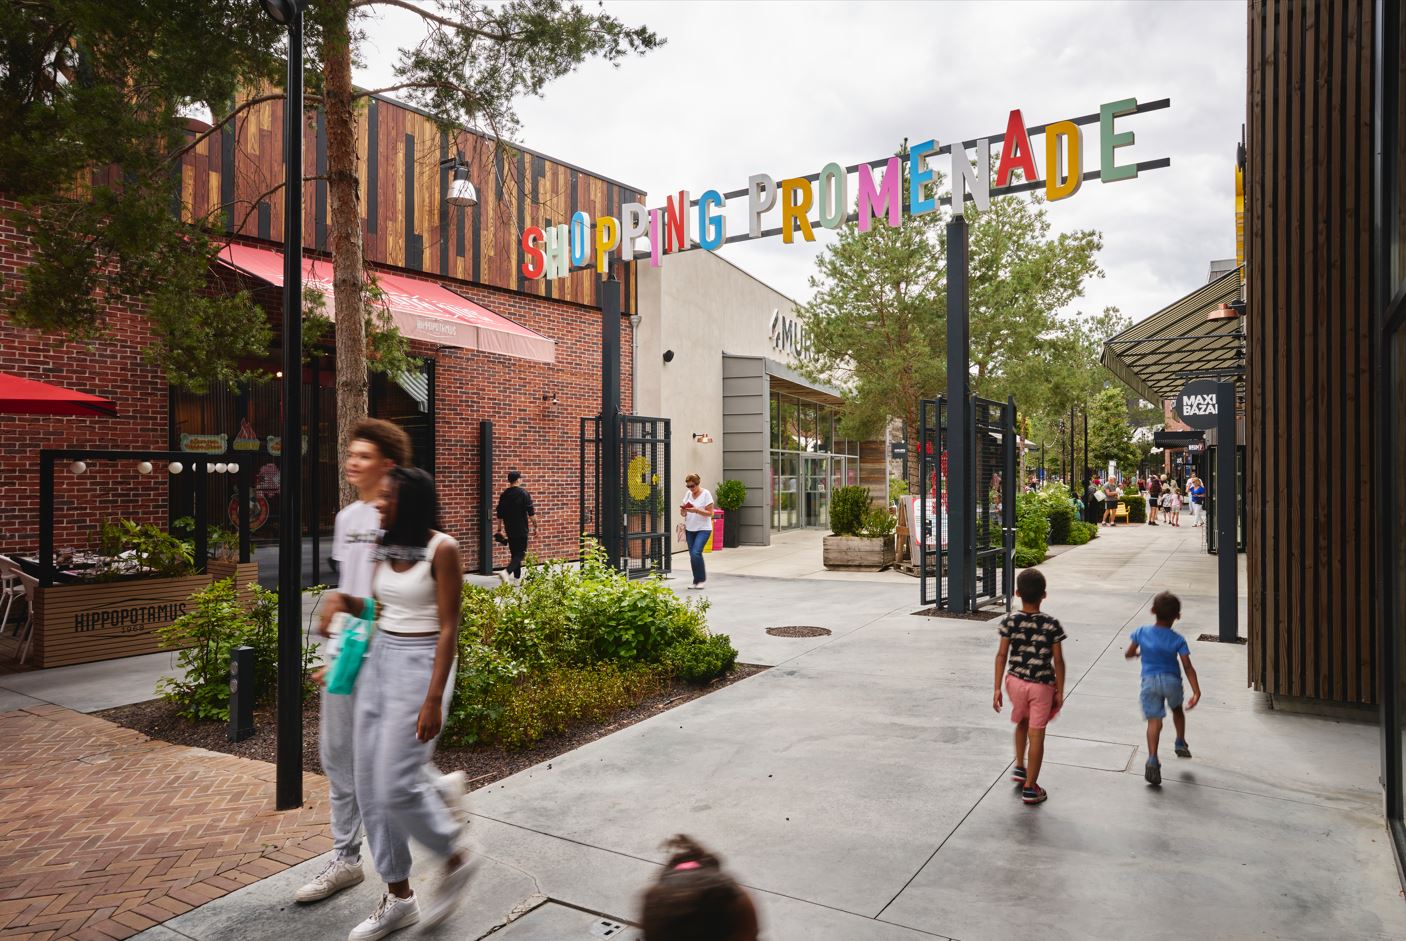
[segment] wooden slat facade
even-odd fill
[[[525,227],[568,223],[575,211],[620,217],[623,203],[644,200],[644,193],[522,148],[503,154],[489,139],[467,132],[448,136],[423,113],[388,99],[371,98],[357,117],[358,168],[366,259],[373,263],[598,307],[598,278],[586,270],[556,281],[526,279],[520,275],[520,238]],[[254,105],[184,155],[181,168],[181,215],[188,221],[204,221],[215,231],[279,242],[283,240],[283,196],[276,188],[283,178],[283,102],[276,100]],[[304,246],[313,251],[326,251],[330,208],[324,181],[304,185]],[[450,207],[445,200],[452,173],[438,164],[457,148],[465,156],[480,203],[469,209]],[[304,171],[307,176],[325,175],[326,137],[320,114],[309,114],[305,130]],[[636,299],[631,264],[623,278],[622,313],[634,312]]]
[[[1250,683],[1276,696],[1356,704],[1375,703],[1378,695],[1379,623],[1373,590],[1383,482],[1375,480],[1375,373],[1371,340],[1373,16],[1369,0],[1251,0],[1249,5],[1246,200],[1247,525]]]

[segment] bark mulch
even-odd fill
[[[638,707],[620,712],[601,724],[585,725],[543,739],[529,749],[511,750],[485,744],[466,747],[439,746],[433,759],[441,771],[465,770],[470,789],[481,788],[539,763],[550,760],[594,740],[759,673],[767,667],[738,663],[730,673],[701,687],[677,680],[666,690],[643,701]],[[255,735],[239,743],[229,743],[225,724],[214,722],[194,722],[177,716],[174,708],[163,700],[152,700],[96,713],[100,717],[143,733],[151,738],[272,763],[276,759],[275,708],[270,705],[255,710]],[[318,744],[319,696],[309,696],[303,707],[303,770],[321,774]]]

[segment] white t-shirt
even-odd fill
[[[374,552],[381,533],[379,512],[372,503],[358,500],[343,508],[335,517],[333,543],[331,556],[338,564],[338,590],[353,597],[365,598],[372,596],[372,579],[375,568]],[[325,654],[330,663],[339,649],[342,617],[334,617],[330,626],[332,635]]]
[[[706,531],[711,529],[713,524],[711,515],[702,515],[695,513],[689,513],[685,518],[685,530],[690,531]],[[683,505],[705,508],[714,502],[712,494],[708,490],[701,488],[696,497],[686,491]]]
[[[370,597],[372,590],[372,578],[374,567],[374,551],[381,533],[379,512],[373,504],[363,501],[356,501],[343,508],[335,517],[332,557],[339,565],[338,591],[357,597]]]

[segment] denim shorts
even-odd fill
[[[1143,714],[1146,719],[1160,719],[1165,717],[1167,708],[1176,709],[1181,707],[1183,702],[1183,687],[1180,675],[1163,673],[1142,677],[1140,698]]]

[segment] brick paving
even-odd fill
[[[0,715],[0,939],[34,941],[65,938],[100,941],[124,938],[329,850],[326,782],[319,775],[305,775],[305,807],[287,813],[273,810],[274,767],[270,764],[158,741],[108,721],[46,704]]]

